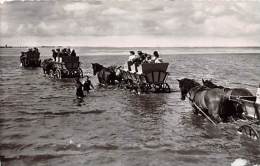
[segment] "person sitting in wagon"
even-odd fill
[[[29,48],[27,52],[26,51],[27,58],[31,58],[33,56],[33,52],[32,48]]]
[[[130,72],[131,70],[131,64],[132,66],[136,58],[136,56],[134,51],[130,51],[130,55],[127,62],[127,67]]]
[[[62,48],[62,58],[68,56],[66,49],[65,47],[63,50]]]
[[[25,63],[24,62],[26,58],[26,52],[21,52],[20,61],[21,63]]]
[[[40,53],[38,49],[39,48],[34,47],[33,52],[33,56],[37,58],[38,60],[40,57]]]
[[[76,57],[76,53],[74,49],[73,49],[70,55],[71,56]]]
[[[130,55],[128,59],[129,62],[133,62],[136,57],[135,52],[134,51],[130,51]]]
[[[52,50],[52,55],[55,62],[57,57],[57,52],[53,49]]]
[[[71,52],[70,48],[67,48],[67,53],[70,57],[71,56]]]
[[[60,62],[61,62],[62,53],[61,52],[59,48],[57,50],[56,48],[57,56],[57,61]]]
[[[145,58],[143,62],[144,63],[151,63],[152,56],[149,54],[145,53]]]
[[[151,61],[153,63],[163,63],[163,61],[160,57],[159,59],[159,55],[158,51],[154,51],[153,55],[154,55]]]

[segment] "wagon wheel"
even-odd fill
[[[152,84],[152,86],[155,92],[160,92],[160,84]]]
[[[166,93],[170,93],[170,87],[167,83],[163,83],[162,85],[161,83],[160,90],[161,91]]]
[[[145,86],[146,93],[147,92],[149,92],[151,88],[152,88],[150,84],[146,83]]]
[[[58,69],[57,69],[54,74],[54,78],[59,79],[63,78],[62,77],[61,71]]]
[[[55,74],[53,70],[51,69],[50,69],[49,74],[49,76],[51,79],[55,78]]]
[[[258,133],[252,126],[248,125],[243,125],[239,127],[238,131],[252,139],[256,139],[255,140],[259,139],[259,134]]]

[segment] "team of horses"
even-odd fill
[[[229,96],[254,96],[249,90],[242,88],[233,88],[235,89],[227,88],[215,84],[209,80],[202,80],[203,86],[199,83],[192,79],[184,78],[185,79],[178,80],[181,93],[181,99],[184,100],[187,98],[189,99],[195,113],[202,112],[206,114],[216,122],[226,122],[244,118],[242,105],[240,103],[229,100]]]
[[[51,71],[55,71],[56,70],[55,63],[52,58],[48,58],[48,59],[43,60],[42,64],[41,64],[43,71],[44,74],[48,74],[49,76],[50,72]]]
[[[211,80],[202,80],[202,84],[192,79],[184,78],[185,79],[178,80],[181,93],[181,99],[184,100],[188,98],[193,108],[195,113],[199,113],[199,110],[202,111],[216,122],[227,122],[236,120],[244,118],[243,109],[240,103],[229,100],[229,96],[254,96],[249,90],[242,88],[233,88],[233,89],[214,84]],[[117,81],[119,83],[124,80],[122,79],[120,66],[115,66],[105,67],[97,63],[93,63],[92,66],[93,70],[93,74],[96,75],[98,79],[101,84],[110,85],[115,85]]]
[[[98,63],[92,63],[93,75],[97,75],[98,80],[100,84],[105,85],[115,85],[116,83],[116,81],[120,83],[122,80],[122,76],[120,70],[121,66],[117,66],[113,65],[114,66],[105,67],[102,65]]]
[[[202,84],[192,79],[184,78],[185,79],[178,80],[181,93],[181,99],[184,100],[188,98],[192,106],[195,113],[199,113],[199,110],[202,111],[216,122],[227,122],[236,120],[244,118],[243,109],[240,103],[229,100],[229,96],[253,96],[253,94],[248,90],[244,88],[233,88],[233,89],[214,84],[211,80],[202,80]],[[115,66],[105,67],[97,63],[92,63],[93,75],[97,75],[98,80],[100,84],[107,85],[114,85],[117,83],[121,84],[121,81],[125,81],[122,78],[121,66]]]

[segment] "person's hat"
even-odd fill
[[[154,51],[153,55],[154,53],[154,56],[158,57],[159,56],[158,51]]]
[[[137,51],[137,52],[140,56],[142,53],[142,51]]]
[[[131,52],[129,53],[134,55],[136,53],[133,51],[129,51]]]

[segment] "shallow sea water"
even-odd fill
[[[212,166],[229,165],[239,158],[246,159],[248,165],[260,164],[260,143],[238,135],[235,124],[220,124],[216,127],[212,126],[207,120],[200,116],[194,115],[188,101],[181,101],[177,79],[186,77],[195,79],[201,82],[202,78],[211,79],[218,84],[229,87],[241,87],[248,88],[254,95],[260,80],[260,53],[260,49],[246,48],[229,49],[211,48],[159,48],[162,58],[170,63],[169,69],[170,75],[167,81],[174,92],[165,94],[143,94],[139,95],[116,88],[98,88],[81,101],[76,99],[73,81],[55,81],[43,76],[41,68],[31,69],[26,69],[19,67],[19,53],[22,48],[10,48],[6,49],[0,48],[0,55],[0,147],[0,158],[2,165],[7,166],[52,165],[73,166],[77,165],[138,166],[198,165]],[[77,48],[84,73],[92,75],[91,62],[95,62],[107,65],[119,64],[123,65],[127,57],[129,49],[124,48],[118,49],[114,48]],[[41,48],[42,59],[47,58],[50,48]],[[96,86],[97,80],[93,75],[91,79]],[[153,49],[143,48],[150,53]]]

